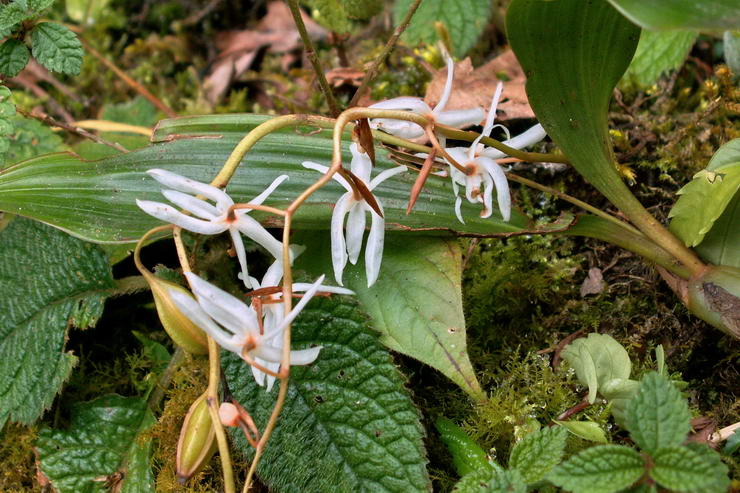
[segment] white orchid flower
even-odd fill
[[[462,128],[473,125],[479,124],[486,114],[480,107],[469,109],[443,111],[451,94],[454,75],[454,62],[448,55],[447,59],[447,77],[441,99],[432,110],[420,97],[399,97],[373,104],[368,108],[408,111],[428,117],[433,122],[457,128]],[[424,128],[413,122],[386,118],[375,118],[370,121],[371,128],[378,129],[401,138],[410,139],[422,136],[425,132]]]
[[[341,287],[343,271],[348,260],[354,265],[358,261],[366,224],[366,212],[370,212],[372,221],[365,251],[365,264],[368,287],[372,286],[378,278],[383,252],[385,225],[384,218],[376,213],[361,197],[356,197],[351,186],[343,177],[336,174],[332,177],[347,190],[335,204],[331,221],[331,251],[333,268],[336,281]],[[372,162],[367,154],[359,150],[358,145],[354,143],[349,147],[352,153],[351,172],[366,185],[371,192],[380,184],[391,177],[406,171],[404,166],[384,170],[371,180]],[[304,167],[324,173],[328,172],[328,167],[307,161],[302,163]],[[349,216],[346,227],[346,242],[344,227],[345,216]],[[378,206],[383,213],[382,204],[377,200]]]
[[[224,191],[208,184],[201,183],[162,169],[152,169],[146,172],[160,183],[170,189],[163,189],[162,193],[169,201],[193,215],[188,215],[167,204],[144,200],[137,200],[137,205],[147,213],[163,221],[168,222],[192,232],[209,235],[219,234],[228,230],[231,236],[241,269],[241,277],[246,287],[251,288],[248,273],[245,248],[240,233],[253,240],[264,248],[275,258],[282,258],[282,243],[271,235],[260,223],[248,215],[249,209],[230,209],[235,203]],[[281,175],[272,182],[268,188],[248,203],[254,205],[261,205],[282,182],[288,179],[288,175]],[[195,197],[201,195],[216,204]]]
[[[278,371],[282,357],[282,335],[284,330],[298,315],[305,306],[319,290],[333,289],[322,285],[323,275],[313,284],[294,283],[294,289],[300,289],[306,292],[287,316],[261,318],[257,311],[237,298],[192,273],[186,273],[195,298],[179,292],[172,292],[172,299],[184,315],[210,335],[221,347],[236,354],[246,361],[252,360],[259,364],[268,363],[270,371]],[[307,349],[290,351],[290,365],[307,365],[315,361],[322,347],[314,347]],[[253,367],[252,372],[259,386],[265,384],[265,373]],[[267,390],[270,390],[274,382],[274,377],[267,380]],[[276,306],[282,313],[284,306],[280,303]],[[282,265],[278,268],[282,271]]]

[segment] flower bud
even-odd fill
[[[205,393],[193,402],[185,418],[181,430],[177,448],[176,463],[177,480],[182,484],[202,469],[210,460],[217,448],[214,426],[209,411],[207,403],[207,394]]]
[[[740,269],[728,266],[711,266],[699,277],[690,281],[688,287],[689,309],[699,317],[728,334],[740,339]]]
[[[174,283],[158,278],[150,273],[145,275],[152,292],[159,318],[166,332],[177,345],[192,354],[208,354],[207,338],[206,333],[181,312],[172,299],[170,292],[174,290],[192,297],[186,289]]]

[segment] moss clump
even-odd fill
[[[33,444],[37,436],[37,426],[28,426],[12,423],[8,423],[2,431],[3,435],[0,441],[0,480],[0,491],[8,493],[17,493],[31,491],[39,491],[40,487],[35,474],[35,460]]]

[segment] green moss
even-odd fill
[[[31,491],[39,491],[40,487],[35,472],[35,460],[33,443],[37,435],[37,426],[26,426],[13,423],[8,423],[2,431],[2,440],[0,440],[0,481],[0,491],[7,493],[16,493]]]

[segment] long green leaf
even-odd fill
[[[627,68],[637,46],[640,31],[605,1],[560,0],[556,1],[530,0],[513,0],[507,14],[507,32],[512,46],[527,76],[527,92],[530,104],[551,138],[562,149],[578,172],[582,175],[641,228],[656,222],[644,209],[620,178],[608,134],[607,117],[609,103],[613,89]]]
[[[292,366],[286,404],[256,472],[272,491],[312,493],[317,492],[389,492],[408,493],[429,491],[430,487],[422,439],[423,435],[419,414],[404,387],[404,378],[393,363],[388,352],[378,343],[377,336],[366,325],[366,317],[349,297],[313,300],[294,322],[292,347],[322,346],[318,359],[311,366]],[[223,369],[230,388],[237,399],[250,413],[259,427],[263,428],[274,406],[277,387],[268,392],[255,383],[250,366],[232,353],[224,353]],[[252,458],[254,451],[238,429],[234,441],[243,454]]]
[[[163,122],[154,136],[155,143],[146,148],[88,163],[70,154],[48,155],[22,162],[0,172],[0,210],[13,212],[45,222],[86,240],[101,243],[134,243],[144,232],[162,223],[137,209],[135,199],[166,201],[160,193],[160,185],[143,173],[152,168],[166,169],[200,181],[210,182],[242,136],[269,117],[253,115],[220,115],[177,119]],[[273,195],[269,205],[285,206],[320,176],[317,172],[304,169],[300,162],[307,160],[328,164],[331,158],[330,131],[310,135],[300,134],[292,130],[268,135],[252,149],[226,189],[236,201],[248,201],[260,193],[280,174],[287,173],[290,177]],[[479,207],[464,202],[463,215],[470,219],[463,225],[456,220],[453,208],[454,200],[449,180],[430,179],[411,216],[404,215],[409,192],[416,174],[409,172],[385,182],[374,191],[385,209],[387,229],[489,234],[518,232],[528,226],[529,218],[515,211],[509,223],[503,222],[498,214],[488,219],[478,218]],[[296,215],[294,223],[297,228],[327,229],[334,204],[344,190],[337,182],[332,182],[312,196]],[[386,169],[394,165],[381,150],[378,154],[378,169]],[[276,218],[254,213],[269,226],[280,225]],[[346,145],[343,159],[349,164],[351,156]]]
[[[735,0],[662,0],[656,1],[634,0],[609,0],[620,12],[632,21],[644,28],[654,30],[682,29],[701,30],[735,30],[740,29],[740,4]]]

